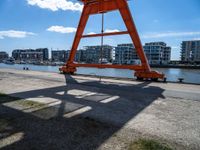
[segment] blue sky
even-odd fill
[[[81,13],[82,6],[75,0],[71,1],[63,0],[0,0],[0,51],[7,51],[10,55],[13,49],[22,48],[33,48],[46,47],[56,49],[70,49],[75,33]],[[172,59],[175,60],[180,58],[180,43],[184,40],[193,40],[200,39],[200,0],[129,0],[129,6],[143,44],[146,42],[163,41],[172,47]],[[120,16],[119,12],[110,12],[105,15],[105,31],[113,30],[120,31],[126,29]],[[99,33],[101,29],[101,16],[99,15],[90,17],[85,30],[85,35],[92,32]],[[114,46],[120,43],[130,43],[131,41],[129,35],[122,35],[124,36],[105,37],[105,44],[109,44]],[[81,39],[80,47],[100,44],[100,38]]]

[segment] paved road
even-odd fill
[[[22,109],[15,107],[9,103],[3,104],[3,106],[15,110],[33,115],[43,120],[60,117],[67,118],[74,118],[78,116],[86,118],[90,118],[100,122],[108,124],[112,128],[112,132],[108,132],[95,147],[101,149],[124,149],[129,141],[137,136],[146,135],[158,138],[167,141],[179,149],[200,149],[200,86],[196,85],[169,83],[156,83],[118,80],[114,79],[101,79],[101,83],[98,78],[78,76],[65,76],[60,74],[43,72],[14,70],[10,69],[0,69],[0,92],[12,95],[13,96],[22,98],[47,104],[48,108],[40,110],[30,109]]]

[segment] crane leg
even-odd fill
[[[77,51],[78,46],[82,37],[82,35],[84,31],[86,24],[90,14],[90,9],[91,9],[88,5],[84,5],[84,6],[81,17],[79,23],[76,33],[70,53],[68,60],[65,65],[60,68],[59,67],[60,72],[65,73],[74,74],[75,71],[76,73],[76,68],[73,63],[74,61],[75,55]]]
[[[138,33],[134,22],[130,11],[128,5],[127,0],[82,0],[83,4],[84,2],[84,7],[82,13],[77,30],[68,61],[66,63],[63,67],[60,68],[60,72],[72,74],[76,71],[76,67],[95,67],[102,68],[102,64],[75,64],[74,62],[74,58],[81,38],[88,37],[106,36],[110,35],[125,34],[129,34],[135,47],[137,54],[141,61],[141,65],[139,66],[135,66],[133,65],[129,67],[136,71],[134,75],[139,79],[149,79],[156,80],[160,78],[160,79],[164,79],[164,74],[160,73],[156,71],[152,71],[148,63],[148,61],[144,52],[142,44]],[[122,17],[128,31],[121,32],[105,33],[90,35],[83,35],[83,34],[89,15],[96,14],[105,13],[109,11],[113,11],[114,10],[119,10],[120,13]],[[119,68],[123,69],[128,67],[124,67],[124,65],[104,65],[105,68]]]

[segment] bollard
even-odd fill
[[[182,83],[184,79],[185,78],[178,78],[179,82]]]

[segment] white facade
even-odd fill
[[[136,64],[140,63],[140,62],[137,55],[136,51],[133,44],[129,43],[127,44],[121,44],[117,45],[117,47],[115,49],[115,59],[114,63],[117,64]]]
[[[171,54],[171,47],[168,47],[166,43],[162,42],[153,42],[149,43],[145,43],[145,46],[143,46],[145,53],[149,62],[149,64],[168,64],[170,62]]]
[[[146,43],[144,47],[143,45],[144,51],[145,53],[149,62],[149,64],[167,64],[170,62],[171,52],[171,47],[169,47],[163,42],[153,42],[149,43]],[[115,59],[114,63],[117,64],[139,64],[140,62],[140,60],[136,52],[136,50],[133,44],[119,44],[115,49]]]
[[[194,41],[183,41],[181,45],[181,60],[184,61],[190,61],[195,62],[195,61],[197,62],[198,61],[199,63],[200,59],[200,40],[196,40]]]

